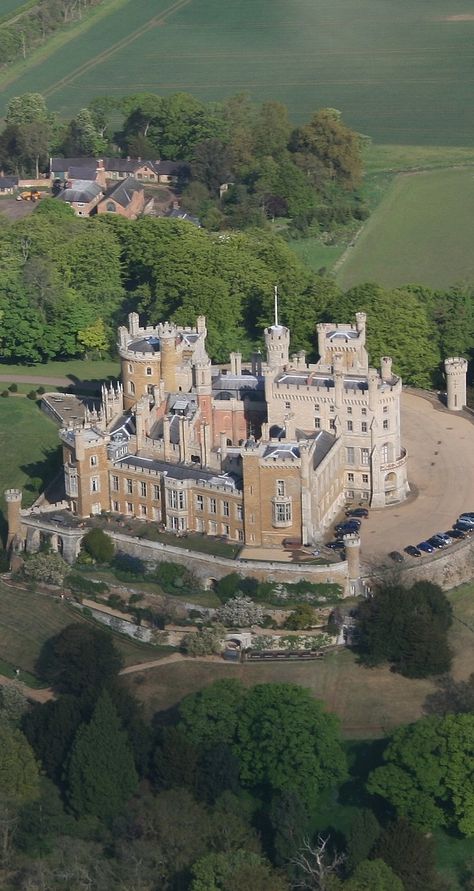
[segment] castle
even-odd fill
[[[118,350],[121,362],[121,384],[102,388],[101,408],[87,412],[84,421],[61,428],[66,497],[71,513],[82,518],[105,511],[158,523],[167,530],[178,534],[193,531],[256,547],[280,546],[285,540],[310,545],[320,542],[327,528],[348,501],[379,507],[404,500],[408,492],[406,453],[400,442],[400,415],[401,379],[393,373],[391,358],[383,357],[380,370],[369,367],[366,346],[366,314],[357,312],[354,324],[318,324],[317,329],[319,361],[309,365],[303,352],[290,356],[290,330],[279,323],[276,300],[274,324],[265,329],[265,355],[258,353],[245,365],[239,353],[231,353],[229,366],[213,366],[206,350],[206,319],[200,315],[194,328],[165,323],[143,328],[136,312],[129,315],[128,326],[119,328]]]

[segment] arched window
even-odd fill
[[[129,393],[133,395],[135,394],[135,385],[131,380],[129,383]]]
[[[116,206],[113,202],[109,201],[110,202],[107,202],[106,208],[107,212],[116,212]]]

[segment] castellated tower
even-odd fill
[[[466,380],[468,363],[466,359],[456,357],[446,358],[444,364],[446,376],[447,392],[447,406],[450,411],[461,411],[467,402],[466,389]]]
[[[21,535],[21,514],[22,492],[14,488],[5,490],[4,494],[7,505],[8,534],[7,541],[7,548],[8,550],[16,538]]]
[[[290,334],[289,329],[278,324],[274,324],[264,330],[265,341],[267,356],[267,364],[269,368],[274,370],[281,369],[286,366],[289,362]]]

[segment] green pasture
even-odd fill
[[[466,168],[401,175],[395,178],[382,201],[370,218],[353,247],[348,248],[335,277],[344,289],[366,281],[375,281],[386,286],[398,286],[408,283],[418,283],[435,287],[444,287],[474,279],[474,257],[472,250],[474,235],[474,169]]]
[[[0,362],[0,389],[5,388],[1,382],[2,376],[13,376],[20,378],[56,378],[73,383],[77,380],[82,381],[105,381],[112,378],[116,380],[120,373],[119,361],[107,359],[101,360],[71,359],[66,361],[51,361],[35,365],[18,365]]]
[[[184,90],[206,99],[218,99],[246,90],[257,100],[276,99],[287,103],[294,121],[300,121],[321,106],[338,107],[351,125],[381,143],[473,145],[474,108],[471,99],[474,17],[472,4],[454,0],[447,4],[438,0],[401,0],[395,5],[378,0],[287,0],[244,0],[224,4],[219,0],[111,0],[84,22],[66,31],[13,70],[3,73],[2,107],[12,96],[33,89],[44,93],[53,109],[68,116],[97,94],[109,93],[116,95],[150,90],[164,94]]]
[[[12,16],[19,13],[25,9],[31,4],[23,0],[2,0],[0,7],[0,22],[8,20]]]

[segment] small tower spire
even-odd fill
[[[278,318],[278,287],[279,286],[275,285],[274,290],[274,323],[275,327],[278,327],[279,323]]]

